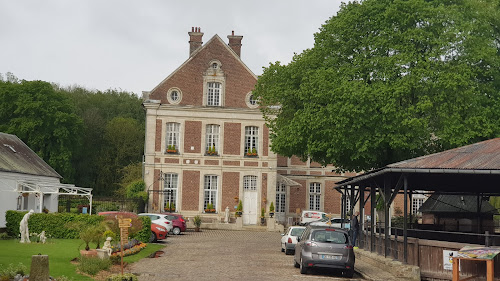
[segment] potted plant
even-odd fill
[[[236,218],[237,217],[240,217],[242,214],[242,208],[243,210],[242,202],[240,199],[235,213]]]
[[[235,198],[234,196],[235,203],[238,203],[239,199],[239,198],[237,195]]]
[[[261,209],[261,225],[264,225],[265,223],[265,209],[263,206]]]
[[[206,210],[205,208],[205,213],[215,213],[215,208],[212,203],[208,203],[207,206]]]
[[[269,208],[269,214],[271,218],[273,218],[275,207],[274,209],[274,205],[272,201]]]
[[[201,223],[202,223],[201,218],[199,215],[196,215],[193,219],[193,223],[195,226],[195,231],[198,232],[200,231]]]
[[[175,145],[168,145],[167,149],[167,153],[177,153],[177,149],[176,149]]]
[[[167,202],[164,207],[164,211],[167,212],[175,212],[175,203],[172,202],[170,203]]]

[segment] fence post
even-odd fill
[[[490,247],[490,238],[489,231],[485,231],[485,245],[486,247]]]
[[[398,229],[396,228],[394,228],[395,237],[394,248],[394,252],[393,256],[395,260],[398,260],[398,239],[397,241],[398,235]]]

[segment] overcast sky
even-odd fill
[[[227,44],[227,37],[233,29],[236,35],[243,35],[241,58],[256,75],[262,74],[262,68],[277,60],[288,64],[293,55],[314,46],[313,34],[317,32],[322,24],[338,11],[341,1],[335,0],[214,0],[210,1],[194,0],[189,1],[155,0],[134,1],[130,0],[43,0],[0,0],[0,73],[11,72],[19,78],[27,80],[41,80],[58,83],[63,86],[76,84],[91,89],[105,90],[111,88],[139,93],[151,90],[187,59],[189,54],[188,33],[192,27],[201,27],[204,43],[217,33]]]

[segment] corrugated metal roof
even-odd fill
[[[0,132],[0,171],[12,172],[35,175],[62,178],[58,173],[34,152],[21,140],[17,136]]]
[[[485,141],[457,148],[433,154],[407,160],[391,164],[387,166],[391,168],[426,169],[452,169],[475,170],[500,170],[500,138],[496,138]]]
[[[427,213],[477,213],[477,196],[465,195],[451,195],[433,194],[423,203],[418,212]],[[480,209],[482,213],[487,213],[498,214],[497,210],[487,201],[482,200]]]

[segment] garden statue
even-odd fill
[[[225,217],[224,221],[225,223],[229,223],[229,219],[230,213],[228,205],[225,209]]]
[[[39,235],[39,241],[44,244],[46,243],[46,238],[45,231],[41,231],[43,232]]]
[[[30,243],[29,235],[28,222],[29,218],[34,212],[34,210],[31,210],[27,213],[26,213],[20,223],[20,231],[21,239],[20,243]]]
[[[111,237],[107,237],[106,241],[105,241],[103,246],[102,249],[103,250],[107,250],[109,256],[111,256],[112,250],[111,242],[109,242],[113,239]]]

